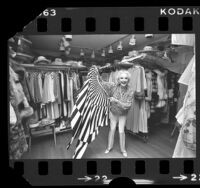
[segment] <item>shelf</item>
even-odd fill
[[[55,132],[57,133],[55,134],[59,133],[68,132],[68,131],[72,131],[72,129],[70,128],[65,128],[67,129],[63,129]]]
[[[24,53],[18,52],[15,54],[18,56],[28,57],[27,58],[33,59],[34,57],[30,55]]]

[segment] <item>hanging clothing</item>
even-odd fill
[[[165,101],[167,98],[167,89],[166,82],[165,73],[162,73],[162,72],[158,70],[155,70],[153,71],[157,73],[157,78],[158,90],[157,94],[158,93],[159,98],[158,105],[157,103],[156,107],[160,108],[165,106],[166,105],[166,101]]]
[[[41,119],[44,117],[48,117],[52,119],[55,119],[59,117],[66,118],[64,117],[69,117],[74,104],[74,88],[78,88],[78,78],[75,73],[71,74],[74,76],[71,79],[69,76],[69,72],[60,71],[58,72],[49,72],[43,73],[33,72],[26,74],[26,80],[29,86],[29,90],[31,87],[31,97],[33,100],[33,105],[35,109],[38,113],[39,118]]]
[[[96,66],[92,66],[89,72],[87,77],[88,79],[84,84],[81,90],[78,95],[78,97],[73,108],[71,116],[71,126],[74,132],[70,142],[67,146],[68,150],[70,146],[76,137],[78,137],[78,140],[76,146],[75,152],[72,158],[81,159],[89,143],[91,143],[99,133],[99,127],[106,125],[107,127],[108,123],[108,117],[109,103],[108,96],[105,90],[99,81],[99,75],[98,70]]]
[[[54,76],[54,94],[55,98],[59,105],[61,104],[61,98],[60,87],[59,76],[57,72]]]
[[[35,74],[34,79],[34,92],[35,102],[38,103],[42,102],[42,85],[41,74]]]
[[[60,116],[60,112],[58,102],[53,102],[46,104],[47,112],[47,118],[52,120],[55,119],[59,118]]]
[[[69,104],[70,110],[69,108],[70,112],[71,112],[73,108],[74,104],[73,91],[73,80],[71,77],[69,80],[69,86],[70,100]]]
[[[117,70],[115,71],[110,73],[109,82],[112,83],[113,83],[117,84],[117,76],[119,71]]]
[[[137,133],[141,132],[146,133],[148,132],[147,121],[147,114],[145,100],[140,101],[133,98],[132,106],[131,107],[128,113],[127,117],[127,121],[126,126],[127,130]],[[138,91],[136,92],[141,92],[147,89],[147,85],[146,81],[144,68],[140,66],[136,66],[128,70],[130,72],[131,76],[129,85],[133,92]]]
[[[49,91],[48,93],[49,89],[49,78],[48,74],[45,74],[44,77],[43,91],[42,96],[42,103],[46,104],[47,103],[49,102]]]
[[[188,86],[189,84],[189,82],[191,78],[191,74],[193,71],[195,62],[195,58],[193,55],[193,57],[183,73],[178,81],[181,84],[187,85]],[[183,107],[185,102],[185,98],[184,97],[183,105],[181,109],[179,111],[176,116],[177,120],[180,123],[178,124],[182,124],[183,122],[184,116],[183,109],[184,109]],[[187,87],[187,92],[188,90],[188,89]]]
[[[66,102],[64,96],[64,90],[65,86],[64,75],[66,73],[61,72],[61,92],[63,100],[63,116],[66,117],[67,115],[67,107]]]
[[[42,84],[42,75],[40,72],[37,77],[38,81],[37,80],[38,84],[38,100],[39,98],[38,102],[41,103],[42,101],[43,85]]]
[[[51,102],[55,102],[56,98],[55,100],[54,91],[54,72],[53,72],[49,74],[49,83],[48,81],[49,87],[49,97],[48,101]]]
[[[151,78],[152,84],[152,92],[151,97],[150,108],[150,112],[153,113],[155,112],[156,106],[158,102],[159,97],[158,94],[158,87],[157,78],[157,74],[154,72],[152,72],[152,80]]]
[[[62,72],[59,72],[58,75],[59,80],[59,84],[60,88],[59,87],[60,92],[59,90],[60,95],[60,99],[61,103],[59,106],[60,106],[60,113],[61,117],[64,117],[64,107],[65,109],[64,102],[64,98],[63,91],[64,93],[63,89],[62,84],[63,86],[62,82],[63,82],[62,76]]]
[[[150,101],[152,97],[152,92],[153,88],[152,83],[152,72],[150,71],[146,72],[145,73],[147,85],[147,97]]]
[[[35,92],[34,91],[35,87],[34,86],[35,74],[34,73],[30,75],[30,84],[29,82],[30,87],[31,95],[33,99],[34,102],[36,102],[35,99]]]
[[[145,73],[147,84],[147,97],[148,101],[147,99],[146,104],[147,117],[150,118],[151,112],[150,106],[150,102],[152,99],[152,88],[153,90],[152,81],[152,73],[149,69],[148,71],[145,71]]]
[[[179,92],[177,104],[177,112],[180,110],[183,105],[184,98],[186,94],[187,90],[187,85],[183,84],[180,83],[179,86]]]
[[[110,77],[110,73],[102,73],[101,76],[103,81],[108,82],[109,82]]]
[[[173,155],[173,158],[187,158],[187,157],[191,158],[196,157],[196,90],[195,85],[196,81],[195,76],[195,57],[193,57],[190,63],[184,72],[179,80],[182,84],[184,79],[184,83],[188,85],[188,87],[183,106],[179,111],[176,116],[177,120],[182,126],[177,141]]]

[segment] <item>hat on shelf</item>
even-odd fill
[[[124,56],[122,59],[122,61],[128,59],[132,58],[133,57],[137,57],[139,54],[139,52],[135,50],[128,52],[128,56]]]
[[[142,49],[144,50],[140,50],[137,52],[142,53],[155,52],[159,51],[152,48],[154,47],[150,46],[146,46]]]
[[[43,56],[41,56],[37,57],[37,58],[34,62],[34,64],[50,64],[51,62],[51,61],[47,59]]]
[[[139,55],[139,52],[135,50],[131,51],[128,53],[129,58],[130,57],[135,57]]]
[[[86,67],[84,66],[82,61],[78,61],[77,64],[79,67]]]
[[[54,65],[64,65],[62,59],[60,58],[55,58],[54,62],[51,63]]]
[[[50,119],[46,118],[44,119],[42,119],[40,123],[40,126],[44,126],[49,125],[55,122],[55,120]]]

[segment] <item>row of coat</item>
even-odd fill
[[[167,101],[171,100],[175,96],[177,85],[175,85],[177,79],[175,75],[167,71],[153,70],[144,69],[144,67],[136,65],[131,68],[127,69],[131,75],[129,85],[134,92],[136,91],[139,92],[145,91],[146,100],[138,101],[133,97],[132,107],[129,111],[127,118],[126,129],[132,132],[136,133],[140,132],[144,133],[148,133],[148,128],[147,121],[149,117],[159,109],[159,111],[165,110],[167,115],[167,110],[169,111],[168,105]],[[116,79],[118,72],[118,70],[108,73],[102,73],[102,78],[104,81],[117,83]],[[167,121],[169,121],[169,118],[167,118]]]
[[[25,82],[28,90],[27,94],[30,102],[35,108],[38,113],[39,119],[47,118],[50,119],[56,119],[60,117],[70,117],[71,112],[74,105],[74,93],[80,89],[80,84],[79,75],[74,72],[69,73],[64,71],[60,71],[56,72],[26,72],[25,77]]]

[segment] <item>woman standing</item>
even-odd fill
[[[114,137],[117,124],[118,123],[119,136],[120,146],[121,151],[124,157],[127,157],[127,153],[125,147],[125,135],[124,130],[126,122],[126,117],[130,108],[132,104],[133,91],[130,89],[129,84],[130,78],[130,74],[128,71],[124,70],[120,70],[118,73],[117,78],[117,84],[112,83],[102,82],[102,84],[107,91],[109,91],[110,101],[110,128],[108,138],[108,145],[106,150],[105,153],[109,153],[113,147],[114,141]]]

